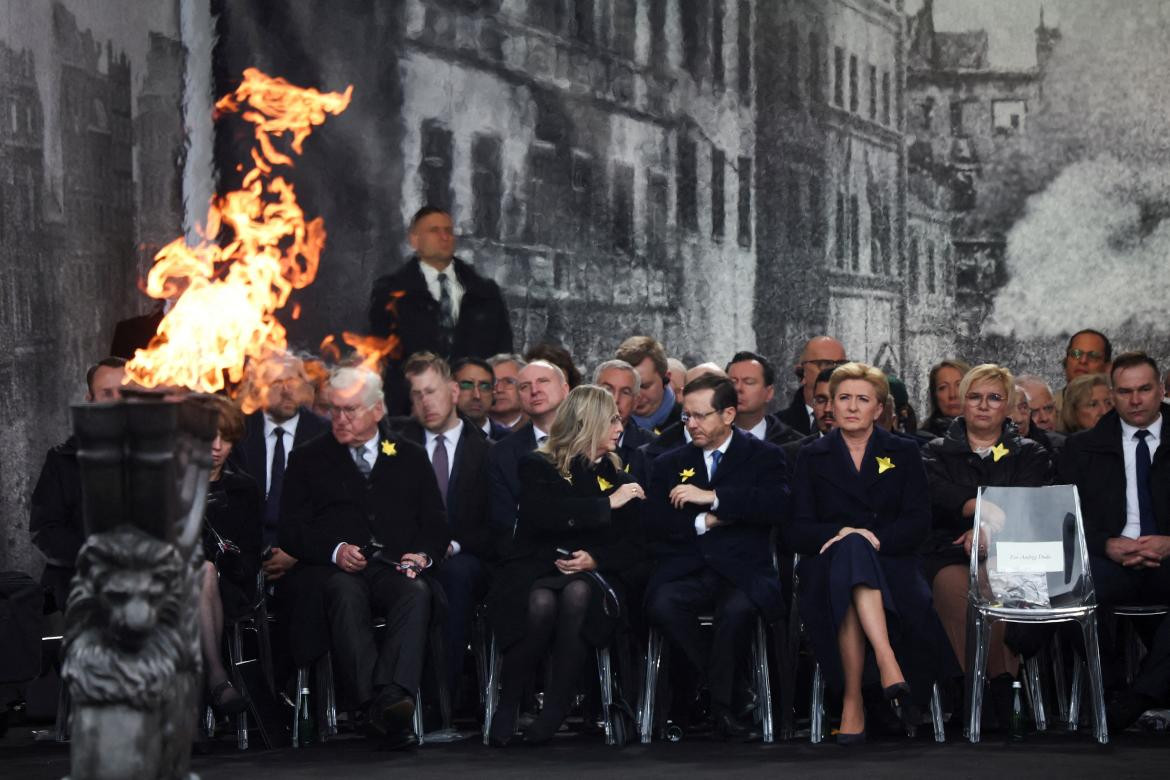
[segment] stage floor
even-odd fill
[[[212,754],[195,756],[192,769],[204,780],[230,780],[266,776],[272,778],[383,778],[388,769],[415,778],[515,778],[583,775],[584,771],[597,771],[614,778],[761,777],[787,771],[799,772],[802,777],[849,777],[861,771],[867,777],[944,777],[950,779],[974,776],[1004,778],[1029,777],[1100,777],[1163,776],[1170,759],[1170,735],[1129,732],[1114,736],[1109,746],[1099,746],[1086,735],[1033,735],[1025,743],[1008,745],[999,737],[974,746],[961,740],[961,734],[948,734],[949,744],[939,745],[925,737],[913,741],[885,739],[858,749],[798,742],[747,745],[729,744],[696,737],[672,744],[632,745],[620,751],[602,746],[597,736],[564,734],[546,748],[489,749],[476,740],[423,747],[401,753],[376,752],[361,738],[344,737],[305,749],[237,752],[229,741],[215,744]],[[0,775],[4,778],[62,778],[68,773],[68,746],[34,742],[26,729],[15,729],[0,741]]]

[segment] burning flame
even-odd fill
[[[322,218],[306,221],[291,184],[272,172],[275,166],[293,166],[291,157],[277,149],[275,138],[291,134],[290,148],[298,155],[313,127],[346,109],[352,96],[352,85],[342,93],[322,93],[315,89],[298,87],[249,67],[237,89],[216,102],[216,116],[236,112],[253,125],[257,144],[251,151],[254,167],[245,174],[241,189],[211,200],[201,243],[191,247],[180,237],[157,253],[145,287],[151,298],[175,300],[147,349],[138,351],[126,367],[126,381],[147,387],[178,386],[211,393],[242,380],[246,362],[286,350],[286,330],[273,315],[286,304],[292,291],[306,287],[314,280],[326,235]]]

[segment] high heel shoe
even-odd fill
[[[835,736],[836,744],[843,746],[858,746],[866,743],[866,733],[863,729],[861,732],[853,733],[848,733],[838,732]]]
[[[505,706],[497,709],[492,718],[488,734],[489,745],[498,748],[507,747],[518,743],[518,738],[516,734],[516,724],[518,713],[518,706],[510,707]]]
[[[887,687],[883,689],[883,695],[890,704],[898,720],[909,733],[916,729],[921,720],[921,714],[911,698],[911,691],[907,683],[903,681]]]

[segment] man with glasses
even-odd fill
[[[1054,456],[1062,449],[1066,437],[1055,430],[1057,417],[1057,405],[1050,386],[1043,378],[1036,375],[1025,375],[1017,378],[1017,384],[1024,388],[1029,408],[1030,417],[1028,437],[1040,444]]]
[[[806,437],[814,431],[813,391],[817,375],[826,368],[834,368],[847,362],[844,347],[839,341],[828,336],[820,336],[811,339],[805,344],[794,372],[801,384],[794,393],[791,404],[778,415],[781,421]]]
[[[648,476],[645,465],[645,455],[641,448],[653,441],[654,435],[635,424],[631,419],[634,404],[640,383],[640,376],[630,364],[622,360],[614,359],[601,363],[594,372],[593,383],[604,388],[614,396],[615,402],[624,427],[618,446],[617,453],[627,470],[639,485],[645,485]]]
[[[502,353],[491,356],[487,361],[493,370],[494,386],[489,418],[495,423],[511,433],[521,427],[528,420],[521,408],[517,386],[519,373],[527,364],[519,354]]]
[[[298,560],[297,609],[290,610],[292,649],[297,666],[308,664],[330,649],[343,693],[366,712],[368,735],[389,749],[413,745],[411,721],[425,657],[432,611],[431,571],[445,557],[450,539],[441,495],[429,457],[424,449],[381,426],[385,413],[381,380],[374,372],[358,367],[343,367],[333,371],[326,387],[331,410],[331,431],[291,453],[283,497],[279,541]],[[373,617],[385,617],[385,632],[379,646]]]
[[[785,456],[790,477],[795,466],[795,462],[800,448],[828,434],[832,430],[834,423],[831,400],[829,393],[829,382],[834,368],[826,368],[818,373],[814,385],[813,404],[815,424],[813,432],[806,436],[795,441],[787,442],[781,445]]]
[[[1161,444],[1170,407],[1164,400],[1157,363],[1144,353],[1132,352],[1119,355],[1110,368],[1114,406],[1093,428],[1070,435],[1059,460],[1059,482],[1077,484],[1097,602],[1106,607],[1121,605],[1161,605],[1170,603],[1170,477],[1170,448]],[[1126,729],[1148,708],[1165,705],[1170,697],[1170,621],[1163,616],[1136,623],[1149,651],[1129,690],[1119,691],[1107,709],[1110,729]],[[1122,679],[1117,664],[1105,664],[1107,684]],[[1112,643],[1102,642],[1103,653],[1120,660],[1121,652],[1107,653]]]
[[[498,441],[508,434],[511,430],[492,421],[489,416],[493,401],[495,385],[494,371],[488,361],[478,358],[467,357],[454,361],[450,369],[458,388],[457,407],[459,413],[477,430],[492,441]]]
[[[707,375],[684,386],[683,417],[692,442],[663,454],[653,464],[647,504],[647,536],[657,547],[658,566],[647,589],[647,619],[683,650],[682,654],[707,681],[718,734],[725,738],[746,741],[759,738],[759,731],[738,717],[733,694],[737,663],[744,661],[756,614],[760,611],[770,623],[783,609],[778,577],[772,563],[771,529],[787,517],[788,479],[783,453],[780,448],[735,429],[737,394],[733,383],[725,377]],[[698,625],[699,614],[714,613],[713,640]]]
[[[1103,334],[1093,329],[1085,329],[1073,334],[1067,345],[1063,365],[1066,381],[1070,382],[1078,376],[1109,372],[1109,365],[1112,358],[1112,346],[1110,340]]]

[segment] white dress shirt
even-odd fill
[[[729,435],[726,439],[719,447],[712,450],[703,452],[704,460],[708,474],[708,482],[713,477],[714,465],[713,453],[717,451],[721,453],[721,456],[725,456],[733,436]],[[704,534],[709,530],[706,525],[706,521],[707,511],[697,514],[694,523],[696,534],[700,536]],[[709,512],[714,512],[719,508],[718,496],[716,495],[715,499],[710,507]]]
[[[456,448],[464,425],[463,420],[457,417],[455,426],[441,434],[444,436],[444,447],[447,453],[448,479],[453,472]],[[433,463],[439,434],[427,430],[425,434],[425,446],[428,456]]]
[[[1141,535],[1140,515],[1136,476],[1136,452],[1138,440],[1135,434],[1140,429],[1121,420],[1122,444],[1126,477],[1126,523],[1121,534],[1124,537],[1135,539]],[[1160,433],[1162,425],[1162,419],[1160,415],[1146,429],[1150,434],[1146,439],[1152,461],[1160,442]]]
[[[440,272],[430,265],[420,260],[419,264],[429,291],[436,302],[441,301],[441,286],[439,280],[439,273],[445,274],[448,280],[448,289],[451,301],[453,321],[458,322],[461,300],[464,293],[464,288],[458,280],[455,271],[454,260],[450,263],[444,271]]]
[[[481,428],[484,434],[490,438],[491,432],[491,422],[490,418],[485,418],[484,422]]]
[[[767,417],[766,416],[761,419],[759,423],[750,429],[739,428],[745,433],[750,435],[759,440],[764,441],[767,421]]]
[[[538,447],[540,446],[542,436],[547,440],[548,434],[537,427],[534,422],[533,427],[534,436]]]
[[[377,455],[377,448],[379,440],[379,434],[375,433],[373,437],[362,445],[360,456],[372,467],[376,463]],[[331,556],[331,561],[336,565],[337,556],[339,551],[342,546],[351,542],[341,542],[334,549]],[[352,453],[355,447],[346,445]]]
[[[276,423],[268,414],[264,414],[264,435],[266,456],[265,486],[266,496],[271,486],[271,476],[274,457],[274,449],[276,442],[275,428],[279,426],[284,430],[284,436],[285,464],[287,468],[289,454],[292,448],[299,419],[299,410],[294,416],[282,423]]]
[[[805,406],[807,415],[808,415],[811,429],[815,431],[817,429],[816,422],[815,411],[813,407],[806,404]]]

